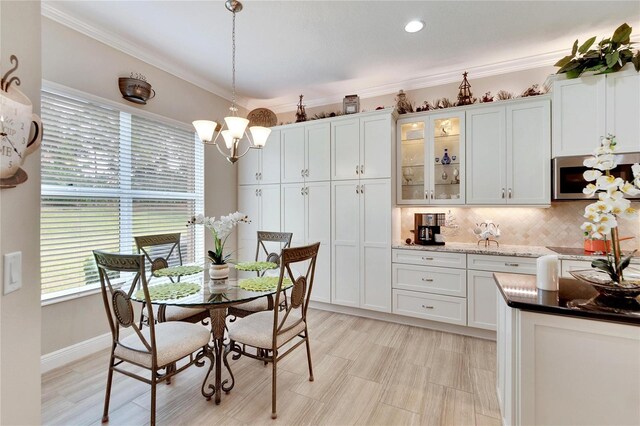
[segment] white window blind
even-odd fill
[[[46,89],[42,93],[42,118],[44,126],[42,149],[41,234],[41,270],[43,299],[99,286],[99,281],[92,253],[95,249],[124,253],[136,253],[134,236],[176,232],[181,232],[181,249],[184,263],[199,262],[203,259],[203,234],[198,228],[185,226],[188,219],[204,209],[203,148],[190,128],[155,117],[125,111],[107,101],[101,102],[92,97]]]

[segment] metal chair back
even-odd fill
[[[134,237],[138,253],[142,253],[149,262],[151,266],[151,272],[168,267],[169,265],[169,261],[174,252],[176,253],[178,260],[180,266],[183,262],[180,244],[181,233],[168,233],[166,234],[161,234],[141,236]],[[166,246],[167,253],[162,256],[153,258],[154,254],[152,250],[161,246]]]
[[[293,235],[294,233],[285,232],[257,231],[257,243],[255,261],[259,260],[261,252],[265,255],[265,261],[275,263],[280,266],[281,253],[277,253],[269,250],[269,249],[265,243],[273,242],[274,243],[281,243],[280,250],[285,249],[290,247]],[[263,271],[262,275],[264,275]]]

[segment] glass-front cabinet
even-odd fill
[[[439,204],[448,205],[465,203],[464,169],[465,134],[464,112],[452,113],[442,112],[402,119],[397,121],[398,141],[398,178],[397,203],[412,205]]]

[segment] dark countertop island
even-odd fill
[[[578,317],[595,320],[629,324],[640,326],[640,302],[633,308],[614,308],[602,307],[595,304],[590,304],[585,308],[576,308],[567,306],[574,302],[580,300],[586,301],[593,298],[598,294],[592,286],[586,283],[573,279],[560,278],[559,291],[555,292],[541,290],[536,287],[536,277],[531,275],[504,273],[493,273],[496,284],[506,303],[509,307],[528,311],[558,315]]]

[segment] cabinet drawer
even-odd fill
[[[398,264],[393,264],[393,288],[414,291],[462,297],[466,297],[466,275],[464,270],[456,269]]]
[[[418,265],[442,267],[465,269],[466,267],[466,254],[460,253],[453,253],[433,251],[412,250],[394,249],[392,252],[392,258],[394,263],[398,263]]]
[[[417,292],[402,290],[393,290],[393,313],[436,321],[450,323],[460,325],[466,325],[467,318],[466,317],[467,310],[466,299],[457,297],[437,295]]]
[[[467,256],[467,268],[473,270],[481,270],[493,272],[500,272],[517,273],[535,275],[536,273],[536,258],[532,258],[505,256],[481,255],[473,255],[471,254]]]

